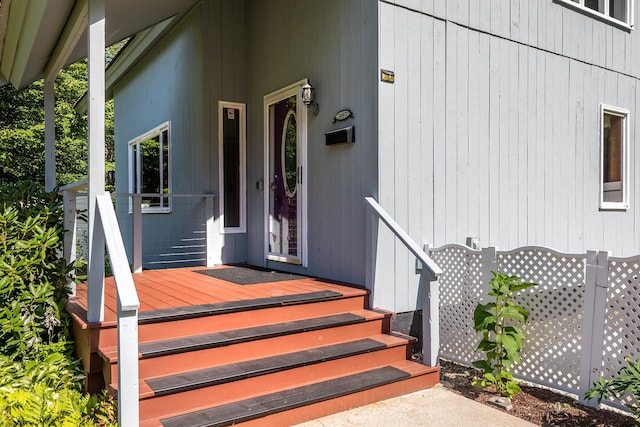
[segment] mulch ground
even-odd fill
[[[540,388],[521,385],[523,391],[512,397],[512,403],[513,409],[504,412],[541,426],[592,427],[639,427],[640,423],[636,423],[632,417],[622,414],[602,409],[598,410],[581,405],[575,400],[570,397],[544,389]],[[483,390],[472,386],[471,382],[478,377],[479,370],[441,359],[441,383],[455,392],[474,400],[495,407],[488,399],[498,395],[489,389]]]

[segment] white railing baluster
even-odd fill
[[[214,204],[214,197],[208,197],[204,199],[205,205],[205,221],[206,233],[205,231],[206,239],[206,266],[211,267],[215,265],[216,258],[214,256],[215,247],[217,246],[214,235],[215,231]]]
[[[133,214],[132,229],[133,263],[133,273],[142,273],[142,198],[140,194],[132,194],[132,216]]]
[[[78,182],[63,186],[59,190],[63,197],[63,221],[65,233],[64,234],[64,243],[63,256],[68,265],[75,263],[77,254],[77,197],[78,191],[87,187],[87,181],[83,180]],[[76,292],[75,280],[68,280],[68,286],[71,291],[71,295],[75,296]],[[75,271],[71,271],[71,276],[75,277]]]

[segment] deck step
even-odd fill
[[[275,413],[289,410],[334,398],[381,386],[409,378],[410,374],[394,367],[388,366],[356,374],[286,390],[190,413],[160,420],[164,427],[180,427],[184,426],[201,427],[227,426],[242,422],[267,416]]]
[[[367,318],[351,313],[345,313],[336,315],[293,321],[275,324],[213,333],[145,343],[140,344],[139,351],[143,359],[168,355],[190,351],[226,346],[238,343],[317,330],[365,322]]]
[[[299,367],[371,352],[386,348],[387,344],[368,338],[360,340],[275,356],[189,372],[164,377],[148,379],[146,381],[156,396],[171,394],[194,389],[243,379]]]
[[[278,296],[245,300],[241,300],[174,308],[145,311],[139,313],[139,324],[145,324],[188,319],[199,317],[275,307],[285,306],[291,304],[297,304],[324,301],[343,297],[342,293],[326,290],[299,294]]]

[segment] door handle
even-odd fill
[[[276,182],[278,178],[278,175],[274,175],[274,180],[271,182],[270,187],[271,191],[274,191],[274,193],[277,189],[277,184]]]

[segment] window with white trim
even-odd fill
[[[147,194],[142,196],[142,212],[170,212],[171,198],[159,194],[170,194],[170,123],[167,122],[134,139],[129,142],[129,193]],[[130,209],[132,203],[130,199]]]
[[[602,104],[601,108],[600,153],[601,158],[600,202],[600,209],[625,209],[629,208],[628,191],[629,182],[628,177],[628,152],[630,111]]]
[[[629,28],[633,26],[633,16],[634,0],[556,0],[557,2],[562,3],[574,8],[595,16],[603,20],[619,24]]]
[[[245,104],[223,101],[219,101],[219,115],[218,119],[219,131],[219,177],[220,185],[219,196],[221,233],[242,233],[246,231],[246,133]]]

